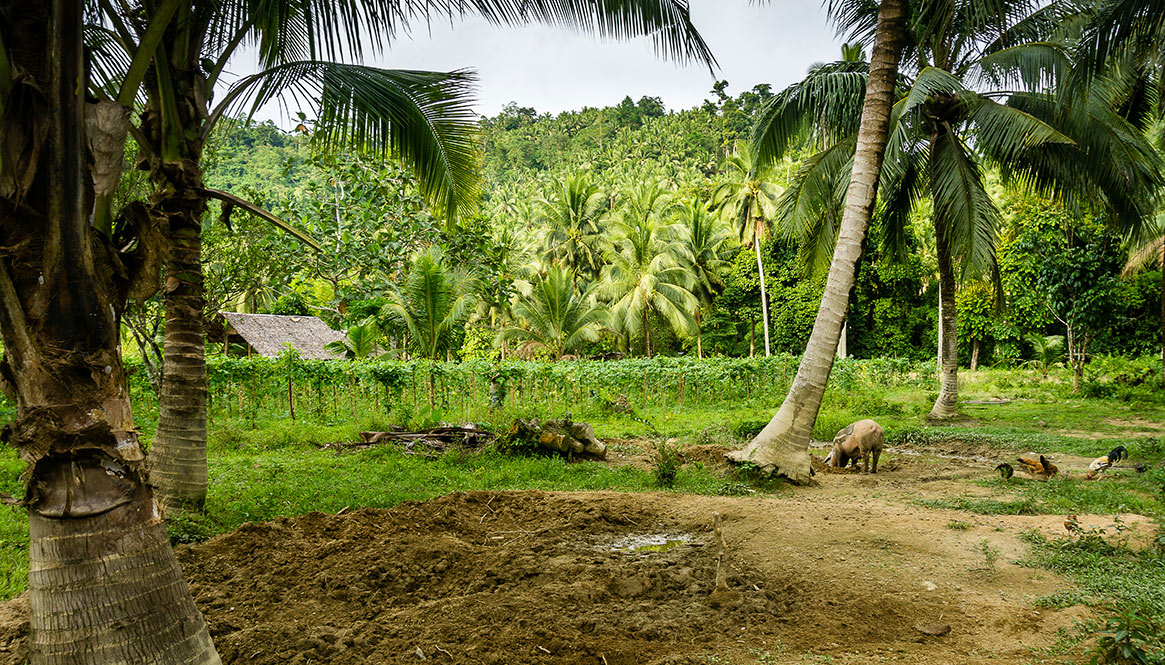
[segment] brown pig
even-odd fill
[[[852,462],[856,468],[859,457],[862,461],[862,473],[876,473],[878,461],[884,445],[884,431],[874,420],[866,419],[854,423],[844,428],[835,435],[833,449],[824,461],[830,467],[845,468]]]

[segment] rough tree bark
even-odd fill
[[[199,165],[203,147],[199,135],[203,120],[197,90],[204,83],[196,72],[179,72],[173,78],[181,82],[181,103],[177,104],[181,128],[167,127],[158,109],[148,107],[143,125],[159,159],[151,164],[151,177],[157,188],[153,203],[155,210],[167,218],[169,230],[169,257],[165,267],[165,327],[162,378],[157,432],[150,453],[150,480],[164,509],[174,508],[197,509],[204,505],[208,483],[206,448],[207,422],[203,275],[201,261],[201,221],[208,206]],[[181,139],[167,135],[179,131]]]
[[[948,419],[957,416],[958,388],[957,323],[956,316],[954,268],[952,262],[949,232],[949,225],[935,216],[936,252],[939,273],[940,293],[939,311],[942,333],[940,351],[940,392],[929,415],[933,419]]]
[[[865,236],[876,199],[876,191],[886,143],[902,44],[905,36],[906,0],[883,0],[880,6],[868,81],[852,174],[839,235],[821,303],[810,338],[791,389],[776,415],[747,447],[728,456],[734,461],[755,463],[771,473],[778,472],[797,483],[810,483],[810,461],[807,449],[833,362]]]
[[[110,238],[90,225],[95,193],[87,161],[101,152],[86,146],[86,112],[81,19],[84,4],[78,0],[0,0],[0,37],[20,78],[6,92],[0,135],[0,329],[5,347],[0,376],[18,405],[16,419],[2,432],[30,467],[25,501],[30,517],[30,658],[33,665],[132,663],[200,665],[221,663],[183,580],[148,485],[119,351],[119,321],[128,293],[158,270],[158,262],[137,262],[151,253],[141,247],[132,257],[119,254]],[[120,162],[121,143],[114,152]]]

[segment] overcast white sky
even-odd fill
[[[399,39],[389,52],[365,63],[383,67],[446,71],[461,68],[474,68],[479,74],[477,113],[494,116],[510,100],[543,113],[613,105],[629,94],[635,100],[644,95],[661,97],[669,109],[691,108],[709,97],[714,78],[705,67],[694,64],[682,66],[656,57],[649,39],[626,42],[599,42],[595,39],[539,26],[498,30],[473,17],[453,25],[433,25],[431,33],[422,30]],[[690,0],[693,21],[720,63],[715,78],[729,80],[729,93],[735,95],[759,83],[770,83],[776,91],[802,78],[810,64],[838,59],[841,45],[817,0],[773,0],[760,7],[745,0]],[[292,124],[274,104],[259,114],[288,129]],[[235,73],[246,74],[255,65],[242,61],[231,66]]]

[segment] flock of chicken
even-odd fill
[[[1089,465],[1089,469],[1085,475],[1085,479],[1094,480],[1111,468],[1129,457],[1125,446],[1118,446],[1105,455],[1097,458]],[[1059,470],[1046,456],[1041,455],[1036,459],[1025,457],[1018,457],[1017,461],[1021,463],[1029,475],[1036,480],[1043,482],[1058,474]],[[1004,480],[1010,479],[1014,473],[1014,469],[1011,464],[1004,462],[994,468]],[[1133,468],[1139,473],[1143,473],[1147,469],[1143,463],[1136,463]]]

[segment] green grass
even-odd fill
[[[1093,537],[1050,539],[1037,531],[1025,531],[1024,538],[1031,546],[1030,555],[1018,563],[1029,567],[1045,569],[1058,573],[1077,585],[1077,591],[1063,592],[1038,600],[1045,606],[1063,606],[1075,602],[1136,610],[1139,614],[1150,617],[1158,624],[1165,622],[1165,558],[1160,548],[1132,549],[1121,544]]]

